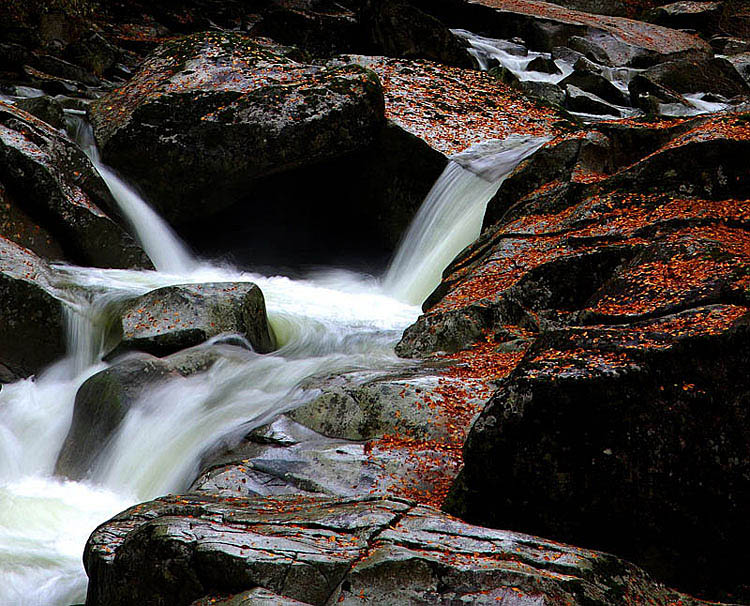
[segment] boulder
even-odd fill
[[[623,17],[637,18],[639,9],[643,5],[653,4],[648,0],[644,2],[634,3],[627,0],[554,0],[553,3],[562,6],[584,12],[598,14]]]
[[[203,471],[190,490],[228,496],[305,494],[350,497],[374,495],[406,497],[437,505],[441,503],[460,466],[460,451],[468,427],[490,393],[488,377],[477,377],[483,366],[481,355],[468,363],[463,358],[436,360],[428,365],[377,373],[351,372],[340,376],[307,380],[301,387],[316,397],[266,426],[255,430],[230,450],[211,454],[202,464]],[[499,356],[494,359],[493,369],[498,376],[508,361]]]
[[[294,495],[340,497],[348,498],[379,495],[419,497],[439,493],[444,496],[447,486],[455,477],[455,472],[442,472],[445,467],[452,467],[451,454],[442,451],[439,444],[416,440],[404,441],[400,444],[388,444],[384,441],[356,442],[326,437],[283,416],[271,424],[254,431],[237,447],[210,458],[204,465],[204,470],[190,487],[191,492],[229,497]]]
[[[730,61],[726,59],[717,57],[706,61],[682,60],[666,62],[649,68],[639,76],[659,86],[680,94],[695,93],[713,93],[729,98],[739,95],[746,95],[750,93],[750,87]]]
[[[88,159],[79,148],[53,127],[20,108],[0,102],[0,180],[11,203],[21,213],[29,217],[32,224],[49,233],[58,248],[65,252],[61,258],[82,264],[103,267],[150,267],[150,263],[144,253],[127,232],[103,212],[102,207],[116,216],[116,206],[108,190]],[[6,233],[7,238],[16,239],[15,233]],[[45,254],[48,249],[34,249],[40,254]]]
[[[145,391],[159,381],[175,374],[168,363],[147,354],[135,354],[95,374],[84,382],[76,394],[73,415],[70,428],[57,459],[54,473],[72,480],[83,480],[92,468],[100,451],[108,442],[127,413]]]
[[[105,161],[137,183],[157,210],[170,221],[182,224],[211,214],[241,199],[245,191],[259,178],[327,160],[364,148],[384,126],[382,90],[374,74],[358,66],[326,67],[300,63],[290,58],[292,50],[229,33],[206,32],[166,43],[145,61],[136,75],[125,85],[91,106],[92,123]]]
[[[3,382],[7,382],[35,374],[63,355],[66,351],[65,338],[65,306],[55,295],[47,264],[32,252],[0,236],[0,367]]]
[[[113,45],[99,33],[94,31],[89,31],[67,46],[64,51],[67,59],[84,68],[98,77],[108,75],[110,71],[120,59],[122,51]]]
[[[533,71],[555,75],[563,73],[551,58],[546,58],[542,56],[538,56],[527,64],[527,71]]]
[[[194,346],[223,333],[234,333],[246,338],[251,347],[259,353],[266,353],[274,349],[275,343],[267,318],[264,298],[259,288],[251,283],[208,283],[164,287],[128,301],[121,310],[118,331],[121,335],[121,340],[111,355],[130,350],[142,351],[158,356],[164,356]]]
[[[600,97],[571,84],[566,85],[565,106],[568,110],[579,113],[620,117],[621,115],[620,110]]]
[[[564,88],[570,85],[596,96],[610,104],[619,105],[627,105],[629,100],[627,95],[600,73],[596,73],[589,69],[577,69],[559,83],[560,87]],[[581,62],[576,63],[576,68]]]
[[[250,30],[250,35],[267,37],[283,44],[295,46],[317,57],[329,57],[348,52],[368,52],[369,43],[358,20],[356,7],[348,8],[340,4],[312,2],[304,5],[299,4],[271,3]]]
[[[189,606],[312,606],[308,603],[304,603],[275,593],[262,588],[257,588],[227,597],[227,596],[210,595],[195,601]]]
[[[659,6],[649,11],[645,16],[646,21],[674,29],[685,29],[699,32],[705,36],[710,36],[718,32],[719,24],[724,8],[724,2],[716,1],[681,0],[670,4]]]
[[[401,0],[364,0],[359,15],[362,27],[371,44],[372,54],[411,59],[426,59],[460,67],[471,68],[473,63],[464,43],[436,18]]]
[[[750,539],[747,521],[750,439],[747,406],[750,384],[733,370],[750,362],[748,307],[715,304],[625,325],[590,325],[550,332],[538,340],[505,385],[497,392],[472,429],[465,448],[465,469],[447,501],[447,510],[477,524],[502,525],[615,552],[639,563],[659,578],[686,590],[716,597],[747,597],[745,569],[731,556]],[[621,298],[623,314],[636,297]],[[613,283],[612,299],[624,291]]]
[[[651,603],[658,606],[680,603],[696,606],[702,602],[662,587],[641,570],[613,556],[511,532],[470,526],[428,507],[397,499],[359,499],[337,500],[309,497],[250,498],[187,494],[164,497],[127,510],[93,531],[83,558],[89,579],[87,606],[157,603],[186,606],[211,594],[225,595],[261,588],[294,603],[362,605],[375,603],[404,606],[474,603],[481,606],[500,603],[526,605],[557,602],[578,606],[624,606]]]
[[[15,102],[15,106],[29,113],[58,130],[65,127],[64,112],[62,105],[52,97],[45,96],[20,99]]]

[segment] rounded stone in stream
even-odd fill
[[[84,382],[77,392],[71,426],[56,463],[55,473],[74,480],[83,479],[90,470],[97,456],[132,406],[144,392],[158,381],[168,376],[172,371],[168,363],[147,354],[136,354],[108,368],[97,373]]]
[[[275,340],[268,322],[263,294],[254,283],[221,283],[193,284],[166,287],[155,290],[127,302],[121,312],[120,327],[122,339],[110,356],[129,350],[139,350],[158,356],[163,356],[201,343],[212,337],[225,333],[237,333],[246,338],[254,350],[260,353],[267,353],[275,348]]]

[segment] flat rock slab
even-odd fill
[[[396,499],[335,500],[295,497],[271,499],[225,498],[191,494],[165,497],[130,508],[96,529],[88,541],[83,559],[90,579],[87,606],[167,603],[174,606],[205,603],[206,595],[235,594],[234,600],[248,599],[246,591],[259,587],[288,599],[321,606],[325,604],[447,605],[458,603],[528,606],[550,603],[587,606],[667,605],[679,602],[691,606],[701,603],[656,584],[641,570],[608,554],[589,551],[522,534],[470,526],[431,508]]]
[[[208,283],[173,286],[161,288],[129,301],[121,311],[121,340],[115,351],[139,350],[158,356],[164,356],[199,344],[214,336],[225,333],[238,334],[246,338],[254,350],[260,353],[267,353],[274,348],[274,339],[268,324],[264,299],[261,290],[253,283]]]

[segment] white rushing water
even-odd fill
[[[454,157],[429,193],[409,228],[387,271],[384,282],[385,289],[395,297],[413,305],[419,305],[439,285],[443,271],[456,256],[479,236],[487,204],[497,192],[503,181],[521,161],[537,151],[548,139],[535,137],[513,137],[503,140],[485,142]]]
[[[0,606],[67,606],[85,599],[86,577],[80,560],[87,536],[99,524],[134,503],[187,488],[199,470],[202,455],[210,448],[237,440],[257,426],[313,397],[316,392],[300,387],[310,376],[411,364],[395,357],[393,347],[405,328],[417,318],[422,298],[433,288],[446,264],[478,235],[486,203],[512,168],[541,145],[544,140],[512,139],[456,157],[425,202],[389,272],[385,289],[375,278],[339,270],[319,273],[303,280],[253,274],[197,261],[169,228],[130,187],[100,162],[92,144],[87,150],[158,271],[110,270],[61,265],[53,267],[52,285],[68,305],[68,355],[36,377],[2,386],[0,401]],[[113,436],[101,446],[86,481],[72,482],[53,476],[54,466],[70,425],[77,389],[92,375],[108,366],[101,358],[109,350],[105,339],[114,304],[167,285],[224,281],[257,283],[264,293],[270,322],[280,347],[266,356],[216,340],[200,347],[213,349],[219,360],[206,371],[192,376],[173,378],[151,386],[131,408]]]
[[[132,227],[137,239],[157,270],[177,274],[188,274],[196,268],[196,262],[185,245],[166,222],[141,198],[137,191],[111,169],[101,162],[100,155],[95,143],[91,127],[81,118],[73,114],[68,117],[73,124],[78,142],[108,187],[124,217]]]

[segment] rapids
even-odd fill
[[[65,606],[85,600],[86,578],[80,559],[87,536],[98,525],[133,503],[186,489],[199,470],[202,455],[213,446],[235,442],[253,428],[317,395],[299,386],[307,377],[362,369],[383,369],[412,364],[396,357],[392,347],[420,312],[418,305],[438,283],[442,271],[455,255],[478,236],[486,204],[507,174],[545,141],[541,140],[510,140],[488,151],[457,157],[433,188],[398,251],[383,283],[371,277],[342,270],[321,271],[304,279],[253,274],[197,260],[173,232],[125,181],[101,163],[85,128],[79,131],[79,142],[88,153],[157,270],[153,271],[111,270],[59,265],[53,267],[55,287],[68,305],[68,355],[36,377],[3,386],[0,395],[0,579],[0,604],[36,606]],[[270,321],[280,349],[266,356],[216,340],[203,345],[220,353],[220,360],[205,373],[155,384],[128,413],[112,440],[102,444],[94,470],[85,482],[70,482],[53,475],[54,466],[71,421],[76,391],[85,380],[105,367],[106,335],[113,304],[169,284],[250,280],[259,285],[265,296]]]

